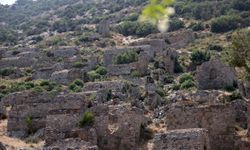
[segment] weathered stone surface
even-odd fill
[[[48,147],[43,148],[45,149],[60,150],[67,150],[71,149],[76,150],[74,149],[81,150],[98,150],[98,147],[80,139],[72,138],[68,138],[70,139],[61,140],[54,143]]]
[[[56,57],[72,57],[77,54],[78,50],[78,48],[76,47],[62,47],[56,50],[53,50],[52,52],[55,58]]]
[[[177,129],[200,128],[204,128],[208,130],[208,132],[210,140],[211,149],[212,149],[216,150],[226,146],[219,143],[223,142],[228,143],[232,143],[233,145],[234,138],[234,134],[235,116],[234,111],[231,105],[222,105],[200,106],[188,106],[178,105],[169,108],[166,113],[166,127],[168,130]],[[228,144],[227,147],[230,147],[230,144]],[[229,137],[227,138],[222,138],[224,137]]]
[[[134,42],[129,45],[134,46],[145,45],[149,45],[153,48],[151,49],[157,53],[161,53],[164,49],[165,50],[167,46],[165,41],[162,39],[141,39],[143,40],[139,40]]]
[[[8,57],[6,58],[2,58],[0,61],[0,66],[1,68],[12,67],[18,67],[22,68],[27,67],[32,67],[36,61],[34,58],[18,57]]]
[[[228,66],[222,63],[221,60],[217,59],[218,58],[213,58],[213,59],[209,61],[204,63],[200,66],[197,69],[196,75],[196,79],[198,84],[198,88],[203,89],[222,89],[226,87],[234,87],[237,82],[236,74],[234,70]]]
[[[175,70],[175,65],[177,57],[178,56],[176,51],[172,50],[166,50],[168,51],[164,51],[163,54],[163,59],[164,67],[167,72],[171,74],[173,74]]]
[[[134,51],[138,53],[139,53],[139,57],[142,56],[143,56],[149,60],[154,56],[154,52],[152,51],[152,47],[148,45],[145,45],[141,46],[137,46],[121,48],[115,48],[110,50],[106,50],[104,54],[104,62],[105,66],[113,65],[113,61],[115,57],[116,57],[120,54],[124,53],[125,52]]]
[[[177,49],[178,49],[182,48],[186,46],[190,43],[195,39],[195,37],[194,33],[190,30],[181,30],[176,32],[166,33],[154,34],[149,36],[150,38],[163,39],[168,42],[167,43],[168,45],[169,43],[171,47]]]
[[[71,94],[67,95],[60,95],[58,96],[47,93],[37,93],[31,92],[25,91],[27,92],[13,94],[5,98],[4,102],[9,105],[12,105],[12,108],[9,113],[7,130],[10,135],[18,137],[23,137],[27,136],[29,130],[30,132],[30,127],[27,122],[28,117],[32,118],[32,131],[36,131],[40,129],[45,128],[46,124],[46,119],[47,115],[52,114],[75,113],[80,112],[81,108],[86,108],[88,104],[85,99],[84,93]]]
[[[79,69],[72,69],[70,70],[65,70],[57,71],[53,73],[52,74],[50,80],[55,81],[57,83],[64,84],[68,84],[72,82],[76,79],[81,79],[83,78],[83,74],[81,70]]]
[[[168,131],[165,133],[156,134],[153,140],[152,141],[152,148],[148,149],[151,150],[185,150],[183,149],[192,150],[211,150],[210,147],[209,139],[208,137],[207,130],[203,129],[195,128],[191,129],[187,129],[173,130]]]
[[[250,81],[240,81],[239,86],[240,92],[241,90],[242,95],[249,99],[250,99]]]
[[[94,115],[94,124],[92,127],[88,126],[79,129],[79,122],[82,114],[77,113],[73,114],[64,114],[50,115],[47,117],[46,136],[46,145],[52,145],[58,141],[68,138],[79,138],[90,143],[94,145],[97,144],[100,149],[107,150],[119,149],[120,150],[126,150],[133,149],[137,147],[139,142],[141,125],[145,123],[145,118],[144,118],[142,110],[135,108],[133,108],[129,105],[109,106],[101,105],[90,108],[90,110]]]
[[[131,73],[132,67],[126,64],[121,64],[123,65],[112,65],[107,68],[108,74],[111,75],[129,75]]]
[[[95,120],[95,127],[97,132],[98,138],[98,145],[100,149],[107,150],[111,150],[115,149],[124,150],[136,149],[138,145],[139,140],[140,136],[141,126],[144,123],[145,119],[143,115],[143,113],[140,109],[132,108],[129,106],[124,105],[120,105],[118,106],[110,106],[108,112],[99,113],[99,115],[96,115]]]
[[[161,106],[162,102],[162,99],[160,95],[155,92],[153,92],[149,91],[147,95],[147,99],[148,98],[146,102],[146,105],[150,108],[148,109],[153,110],[158,107]]]

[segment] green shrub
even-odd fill
[[[139,16],[139,14],[137,13],[132,13],[123,20],[128,21],[137,21]]]
[[[92,112],[87,111],[87,112],[84,113],[79,123],[79,126],[82,127],[89,126],[93,125],[94,121],[94,116]]]
[[[85,64],[79,61],[78,61],[74,63],[73,67],[76,68],[82,68],[86,65]]]
[[[169,24],[169,28],[168,31],[174,31],[178,30],[182,28],[184,28],[184,22],[178,19],[172,19]]]
[[[15,69],[13,68],[8,68],[10,67],[6,68],[0,69],[0,75],[3,76],[8,76],[14,73],[15,71]]]
[[[229,92],[235,91],[237,89],[235,87],[231,86],[227,86],[223,88],[225,89],[223,90],[225,90]]]
[[[192,23],[191,27],[193,31],[200,31],[204,30],[204,27],[201,22],[193,24]]]
[[[96,74],[97,73],[100,75],[106,75],[107,74],[107,70],[106,67],[100,66],[98,66],[96,70]]]
[[[174,77],[171,75],[166,75],[163,80],[165,84],[169,84],[174,82]]]
[[[193,51],[191,54],[191,60],[193,64],[197,66],[197,65],[201,65],[203,63],[207,61],[209,61],[211,56],[209,52],[205,51],[206,52],[202,51],[199,51],[199,50],[197,51]]]
[[[138,60],[138,54],[136,52],[130,51],[132,52],[125,52],[117,56],[114,61],[116,65],[117,64],[126,64],[134,62]]]
[[[158,94],[162,97],[164,97],[166,94],[163,88],[161,87],[157,87],[156,92]]]
[[[219,52],[223,50],[223,47],[219,45],[215,45],[211,44],[208,46],[208,50],[214,50]]]
[[[217,33],[221,33],[230,31],[236,29],[241,22],[242,24],[242,18],[240,16],[232,15],[230,16],[223,16],[213,19],[211,23],[211,31]]]
[[[232,101],[239,99],[242,99],[242,96],[240,92],[238,91],[234,91],[229,97],[231,102]]]
[[[179,83],[181,84],[188,80],[194,81],[194,80],[193,76],[189,73],[186,73],[182,74],[179,78]]]
[[[180,89],[185,90],[183,89],[188,89],[194,87],[195,87],[195,82],[193,80],[190,79],[186,80],[182,83],[181,82]]]
[[[134,77],[141,77],[143,75],[137,70],[135,70],[131,72],[131,76]]]
[[[79,79],[76,79],[76,80],[72,82],[69,86],[69,89],[73,92],[81,92],[84,85],[83,81]]]
[[[149,34],[157,32],[157,30],[155,26],[148,22],[140,22],[132,21],[134,22],[130,21],[125,21],[121,23],[120,23],[116,28],[119,33],[124,35],[125,36],[135,35],[140,36],[140,37],[149,35]]]
[[[174,84],[172,87],[172,89],[176,91],[180,89],[180,84]]]
[[[101,77],[101,75],[99,74],[94,70],[90,71],[87,73],[88,78],[92,81],[94,81],[96,79],[100,79]]]
[[[26,126],[27,124],[28,134],[30,134],[34,133],[33,124],[33,120],[32,116],[28,116],[25,118]]]

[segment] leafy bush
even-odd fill
[[[233,0],[232,6],[234,7],[232,8],[242,11],[249,11],[250,9],[250,0]]]
[[[177,90],[182,89],[182,90],[187,89],[189,89],[196,86],[195,83],[193,76],[189,73],[186,73],[182,74],[179,78],[179,84],[175,84],[172,88],[173,90]]]
[[[194,65],[200,65],[205,62],[210,60],[211,55],[210,54],[210,53],[206,51],[202,51],[198,50],[197,51],[193,51],[191,54],[191,60]]]
[[[219,52],[223,50],[223,47],[219,45],[215,45],[211,44],[208,46],[208,50],[214,50]]]
[[[139,37],[150,35],[148,34],[155,33],[157,31],[156,27],[150,23],[146,22],[139,22],[133,21],[135,22],[129,21],[125,21],[121,23],[116,27],[117,31],[125,36],[134,35],[141,36]]]
[[[178,30],[182,28],[184,28],[184,22],[178,19],[172,19],[169,23],[169,27],[168,31],[174,31]]]
[[[225,53],[225,59],[233,66],[242,68],[242,75],[246,77],[250,75],[250,64],[249,66],[250,55],[248,55],[250,52],[250,31],[246,30],[241,30],[243,31],[238,31],[233,34],[232,39],[232,43],[230,47]]]
[[[94,121],[94,116],[92,112],[87,111],[87,112],[84,113],[79,123],[79,126],[82,127],[89,126],[93,125]]]
[[[15,69],[13,68],[8,68],[10,67],[6,68],[0,69],[0,75],[3,76],[8,76],[14,73],[15,71]]]
[[[174,82],[174,77],[171,75],[166,75],[163,80],[165,84],[169,84]]]
[[[200,31],[204,30],[204,27],[201,22],[193,24],[192,23],[191,27],[193,31]]]
[[[93,80],[97,79],[101,78],[101,75],[99,74],[94,70],[90,71],[87,73],[88,78],[92,81],[95,81]]]
[[[139,14],[137,13],[132,13],[123,20],[128,21],[134,21],[138,20]]]
[[[78,61],[74,63],[73,67],[77,68],[81,68],[85,66],[85,64],[79,61]]]
[[[219,33],[228,32],[228,31],[236,29],[241,22],[242,24],[242,19],[241,17],[236,15],[231,15],[233,16],[223,16],[213,19],[211,23],[211,31],[217,33]]]
[[[192,73],[186,73],[182,74],[179,78],[179,83],[181,84],[188,80],[190,80],[194,81],[194,79],[192,75],[190,74]]]
[[[106,75],[107,73],[107,69],[106,68],[102,66],[98,66],[96,70],[96,74],[97,73],[100,75]]]
[[[26,126],[27,124],[28,134],[30,134],[34,133],[33,124],[33,120],[32,116],[28,116],[25,118]]]
[[[158,94],[162,97],[164,97],[166,94],[163,88],[161,87],[157,87],[156,92]]]
[[[231,102],[232,101],[239,99],[242,99],[242,96],[240,92],[236,91],[234,91],[229,97]]]
[[[195,87],[195,82],[193,80],[189,79],[187,80],[186,80],[180,85],[180,89],[184,90],[182,89],[188,89],[194,87]]]
[[[76,79],[76,80],[72,82],[69,86],[69,89],[73,92],[81,92],[82,89],[84,85],[83,81],[79,79]]]
[[[134,77],[141,77],[142,75],[138,70],[134,70],[133,72],[132,70],[131,76]]]
[[[125,52],[117,56],[114,61],[115,64],[126,64],[134,62],[138,60],[138,54],[136,52],[130,51],[132,52]]]

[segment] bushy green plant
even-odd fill
[[[94,81],[96,79],[100,79],[101,77],[101,75],[99,74],[94,70],[90,71],[87,73],[88,78],[92,81]]]
[[[138,54],[136,52],[132,51],[128,52],[125,52],[117,56],[114,61],[115,64],[126,64],[134,62],[138,60]]]
[[[156,92],[158,94],[162,97],[163,97],[167,94],[166,93],[162,87],[157,87]]]
[[[26,126],[27,124],[28,134],[30,134],[34,133],[33,124],[33,120],[32,116],[28,116],[25,118]]]
[[[94,114],[92,112],[86,111],[83,115],[79,122],[79,126],[82,127],[89,126],[93,125],[94,121]]]
[[[135,70],[131,72],[131,76],[134,77],[141,77],[143,75],[137,70]]]
[[[176,31],[182,28],[184,28],[184,22],[178,19],[172,19],[169,24],[169,28],[168,31]]]
[[[234,15],[229,15],[231,16],[227,15],[229,16],[223,16],[213,19],[211,23],[211,31],[217,33],[221,33],[230,31],[235,29],[239,27],[237,26],[242,22],[242,18],[240,16]]]
[[[76,79],[76,80],[72,82],[69,86],[69,89],[73,92],[81,92],[82,89],[84,85],[83,81],[79,79]]]
[[[192,30],[195,31],[200,31],[204,30],[204,27],[201,22],[197,22],[199,23],[195,23],[191,25]]]
[[[144,22],[129,21],[125,21],[116,26],[117,31],[125,36],[135,35],[140,36],[146,36],[152,33],[155,33],[157,30],[154,25],[150,24],[152,23]]]
[[[107,74],[107,70],[106,67],[100,66],[98,66],[96,70],[96,74],[97,73],[100,75],[106,75]]]
[[[15,72],[15,68],[13,68],[7,67],[9,68],[4,68],[0,69],[0,75],[3,76],[8,76],[14,73]]]
[[[182,84],[181,82],[180,89],[184,90],[182,89],[188,89],[194,87],[195,87],[195,82],[193,80],[189,79],[187,80],[185,80]]]
[[[191,60],[194,65],[200,65],[205,62],[208,61],[209,61],[211,56],[209,52],[205,51],[195,50],[197,51],[193,51],[191,54]]]
[[[163,80],[165,82],[163,83],[169,84],[174,82],[174,77],[173,76],[168,74],[168,75],[165,76]]]
[[[78,61],[74,63],[73,67],[78,68],[82,68],[86,65],[85,64],[79,61]]]
[[[192,80],[193,82],[194,79],[191,73],[186,73],[182,74],[179,78],[179,83],[181,84],[188,80]]]

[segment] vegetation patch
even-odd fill
[[[84,113],[79,122],[79,125],[80,127],[91,126],[94,124],[94,114],[91,112],[88,111]]]

